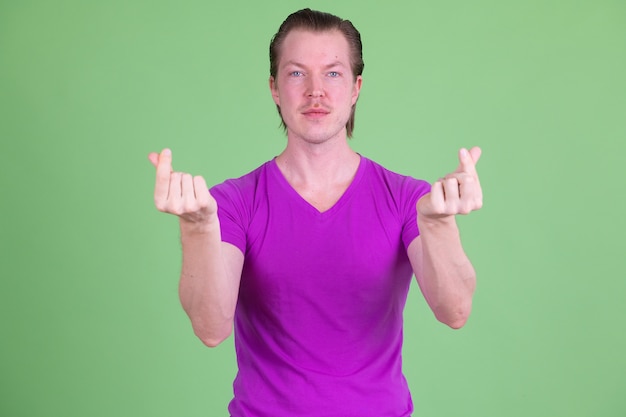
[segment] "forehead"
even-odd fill
[[[348,42],[344,35],[339,30],[316,31],[296,29],[288,33],[283,42],[280,49],[280,65],[289,62],[298,62],[304,64],[324,63],[330,61],[337,61],[349,67],[350,54],[350,50]]]

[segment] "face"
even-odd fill
[[[350,116],[352,107],[357,101],[362,81],[360,75],[355,79],[350,68],[350,53],[348,41],[340,31],[315,32],[303,30],[294,30],[288,34],[280,48],[280,57],[276,79],[270,77],[270,87],[274,101],[280,107],[290,140],[302,140],[313,143],[320,143],[328,140],[346,138],[346,124]]]

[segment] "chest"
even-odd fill
[[[304,201],[321,213],[325,212],[332,208],[341,198],[349,187],[351,182],[348,181],[344,182],[322,187],[309,186],[297,184],[292,184],[292,187],[295,193]]]
[[[289,199],[274,199],[264,208],[259,207],[249,229],[248,246],[241,286],[241,296],[265,301],[269,308],[278,308],[295,311],[298,306],[316,299],[316,303],[332,303],[328,307],[363,305],[374,307],[375,303],[388,304],[390,299],[403,296],[412,273],[402,241],[402,223],[388,205],[371,200],[366,196],[355,195],[350,201],[335,205],[328,211],[320,212],[311,207],[307,208]]]

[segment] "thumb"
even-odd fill
[[[476,173],[476,164],[480,158],[482,152],[481,148],[477,147],[472,147],[469,151],[463,147],[459,152],[459,166],[455,172],[464,172],[472,174]]]

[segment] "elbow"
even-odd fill
[[[232,326],[224,326],[223,328],[215,331],[208,331],[194,327],[194,331],[195,335],[199,338],[204,345],[210,348],[214,348],[218,346],[227,339],[231,335],[232,331]]]
[[[436,315],[437,320],[451,328],[455,330],[460,329],[465,326],[469,318],[471,310],[471,305],[467,305],[469,306],[460,307],[451,311],[444,311],[436,312],[435,317]]]
[[[230,333],[228,334],[214,336],[216,335],[200,335],[196,334],[199,339],[201,340],[204,345],[210,348],[214,348],[218,346],[229,337]]]
[[[451,329],[458,330],[465,326],[467,322],[468,317],[467,316],[465,317],[461,317],[451,320],[439,320],[443,323],[450,327]]]
[[[445,302],[443,302],[433,309],[437,320],[451,328],[457,330],[465,326],[468,320],[472,310],[474,286],[472,285],[470,292],[460,296],[449,299]]]

